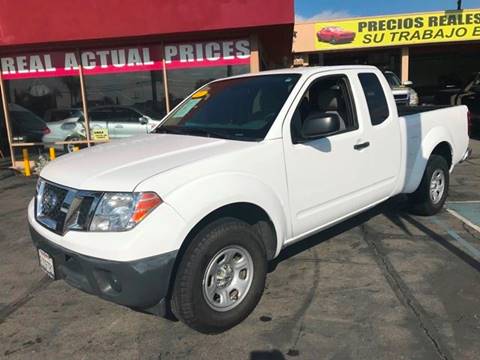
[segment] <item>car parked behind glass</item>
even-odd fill
[[[46,123],[38,116],[24,107],[11,103],[9,106],[9,110],[12,138],[13,142],[32,143],[37,143],[42,141],[43,136],[48,135],[50,131]],[[3,110],[0,114],[0,137],[2,141],[0,145],[2,153],[7,154],[8,152],[8,139]]]
[[[150,132],[155,127],[159,124],[160,120],[153,118],[133,107],[113,105],[101,106],[91,108],[89,112],[89,119],[91,132],[95,129],[107,129],[109,139],[119,139]],[[53,142],[72,141],[80,141],[86,139],[83,113],[79,111],[79,115],[58,121],[49,123],[50,133],[44,136],[43,140],[49,147]],[[69,152],[73,151],[74,144],[56,144],[55,148]]]
[[[45,111],[45,113],[43,117],[44,121],[48,123],[53,122],[59,121],[75,117],[79,117],[82,116],[82,109],[80,108],[52,108],[54,109],[49,109]]]

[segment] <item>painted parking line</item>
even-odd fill
[[[480,232],[480,201],[460,201],[458,202],[448,202],[446,206],[446,210],[451,214],[472,228],[479,232]]]
[[[432,222],[439,226],[445,231],[446,231],[448,235],[462,245],[464,249],[468,252],[468,254],[474,258],[478,261],[480,261],[480,250],[478,249],[469,242],[463,238],[461,236],[442,221],[437,218],[438,217],[434,216],[430,218]]]

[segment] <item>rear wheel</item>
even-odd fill
[[[433,154],[428,161],[422,180],[418,188],[414,193],[410,195],[411,209],[413,213],[426,216],[433,215],[439,212],[445,203],[448,194],[449,180],[449,167],[447,162],[444,157]]]
[[[172,311],[177,318],[195,330],[205,333],[218,333],[226,330],[238,324],[250,314],[260,299],[264,290],[267,267],[265,250],[261,240],[249,224],[233,218],[223,218],[212,223],[197,234],[187,249],[179,265],[173,290],[171,303]]]

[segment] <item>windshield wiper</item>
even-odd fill
[[[166,133],[186,135],[190,135],[194,136],[196,135],[201,136],[218,138],[227,139],[235,139],[235,138],[224,133],[213,130],[201,128],[193,127],[181,127],[165,126],[161,126],[154,131],[157,133]]]
[[[186,134],[191,135],[197,135],[202,136],[219,138],[226,139],[230,139],[234,138],[225,133],[213,130],[201,128],[188,127],[184,127],[180,129]]]
[[[179,134],[183,134],[183,133],[178,127],[164,126],[159,126],[161,127],[157,127],[154,131],[156,133],[164,133]]]

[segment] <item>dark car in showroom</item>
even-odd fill
[[[441,105],[466,105],[470,112],[470,121],[469,126],[470,134],[480,136],[480,72],[478,72],[473,74],[469,81],[462,85],[457,83],[447,84],[435,94],[435,103]]]
[[[15,104],[9,104],[9,111],[12,136],[12,140],[15,142],[32,143],[42,142],[42,137],[50,132],[50,131],[45,122],[37,115],[27,109]],[[4,155],[8,154],[8,139],[5,121],[3,112],[0,112],[0,139],[2,139],[0,144],[1,150]]]

